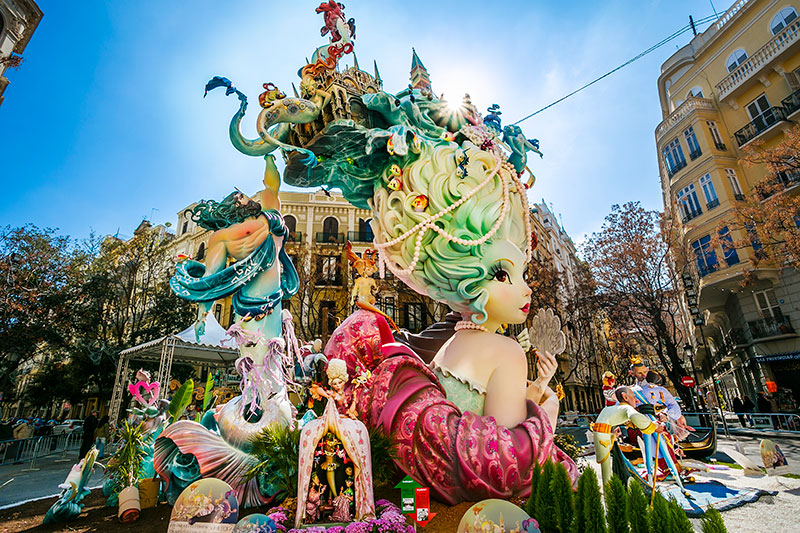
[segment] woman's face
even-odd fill
[[[524,322],[530,310],[530,298],[532,292],[524,276],[527,270],[526,258],[522,251],[510,240],[505,239],[492,242],[489,246],[484,257],[488,269],[488,273],[483,285],[488,293],[488,299],[484,308],[487,315],[487,320],[491,322],[498,322],[502,324],[516,324]]]

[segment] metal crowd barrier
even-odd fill
[[[741,412],[740,413],[725,411],[724,415],[728,425],[731,430],[744,429],[760,431],[776,431],[800,433],[800,414],[781,412],[769,413],[751,412],[747,413]]]
[[[74,431],[69,433],[11,440],[0,441],[0,465],[19,464],[30,461],[30,466],[25,470],[38,470],[35,465],[36,461],[41,458],[61,454],[60,460],[70,461],[75,458],[67,459],[67,453],[79,450],[83,435],[82,431]]]

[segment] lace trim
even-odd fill
[[[431,361],[429,367],[433,370],[439,370],[444,376],[452,378],[469,387],[473,390],[481,394],[486,395],[486,387],[476,384],[467,378],[463,378],[455,374],[445,367],[436,363],[435,361]]]

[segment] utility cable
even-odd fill
[[[513,123],[514,126],[530,118],[576,94],[616,72],[641,58],[674,39],[691,29],[692,25],[687,25],[634,57],[608,72],[540,109],[532,113]],[[696,26],[710,22],[720,16],[716,14],[695,21]]]

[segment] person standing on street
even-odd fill
[[[90,449],[95,439],[94,433],[98,424],[97,411],[93,410],[88,417],[84,420],[83,429],[83,435],[78,460],[82,459]]]
[[[108,429],[108,425],[109,417],[105,414],[99,421],[96,429],[94,433],[95,439],[95,445],[98,450],[98,459],[103,457],[105,445],[109,435]]]
[[[743,401],[738,396],[733,399],[732,404],[735,412],[739,420],[742,427],[747,427],[744,414],[744,408]]]

